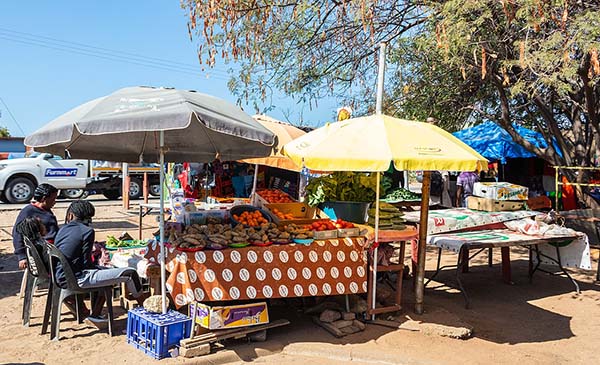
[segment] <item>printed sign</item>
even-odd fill
[[[45,177],[74,177],[77,175],[78,169],[76,168],[47,168],[45,171]]]

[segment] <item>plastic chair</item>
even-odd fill
[[[26,277],[25,292],[23,302],[23,309],[22,314],[23,326],[28,327],[30,322],[31,309],[34,293],[37,288],[48,285],[48,292],[46,300],[46,310],[47,312],[51,302],[51,292],[49,275],[47,266],[40,255],[36,246],[41,244],[44,251],[45,249],[45,241],[41,241],[36,244],[32,243],[27,237],[23,237],[24,243],[26,248],[27,260],[27,269],[25,273]]]
[[[90,294],[96,292],[103,292],[106,299],[106,304],[108,311],[108,334],[113,337],[113,318],[112,295],[113,285],[101,287],[87,288],[81,288],[67,260],[60,250],[53,245],[47,243],[46,246],[49,256],[52,284],[52,304],[51,308],[52,312],[51,317],[51,339],[57,341],[59,340],[60,321],[62,304],[66,298],[73,295],[86,294]],[[66,288],[59,286],[55,277],[55,265],[57,261],[61,264],[66,281]]]

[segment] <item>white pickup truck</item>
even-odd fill
[[[122,174],[120,164],[110,163],[92,163],[88,160],[66,159],[51,154],[35,152],[28,157],[4,160],[0,160],[0,201],[7,203],[20,203],[29,202],[32,198],[35,187],[42,183],[48,183],[61,190],[61,196],[69,198],[79,198],[87,191],[93,191],[104,194],[108,199],[116,199],[121,196]],[[144,172],[148,173],[151,194],[156,196],[160,193],[158,183],[160,169],[156,164],[151,166],[134,166],[129,168],[130,184],[129,195],[131,199],[138,199],[142,194],[143,189],[142,184]]]

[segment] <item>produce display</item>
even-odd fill
[[[334,222],[330,220],[322,220],[320,221],[314,222],[309,226],[315,231],[337,230],[337,228]]]
[[[283,220],[290,220],[295,218],[293,215],[288,213],[286,214],[282,212],[276,208],[270,209],[272,210],[270,211],[280,219]]]
[[[376,176],[372,174],[345,172],[334,172],[334,173],[311,179],[306,187],[307,198],[309,206],[315,206],[326,201],[346,201],[371,202],[375,200],[376,194]]]
[[[388,203],[383,202],[380,203],[379,220],[379,230],[403,230],[406,228],[405,224],[405,220],[402,218],[403,214],[399,209]],[[368,220],[368,225],[375,227],[375,218],[376,212],[375,208],[371,208],[368,212],[369,217]]]
[[[253,227],[257,227],[269,223],[263,216],[259,209],[254,211],[245,211],[238,215],[234,215],[232,216],[234,220],[242,224]]]
[[[338,218],[335,222],[335,224],[336,228],[340,229],[355,228],[356,228],[355,224],[350,222],[345,221],[340,218]]]
[[[268,203],[289,203],[296,202],[289,195],[277,189],[266,189],[255,192]]]
[[[260,245],[265,245],[269,243],[274,243],[281,244],[290,243],[293,238],[305,239],[314,237],[311,228],[291,224],[280,228],[274,223],[267,223],[257,227],[251,227],[245,228],[241,223],[233,227],[228,224],[216,224],[200,225],[196,224],[186,227],[183,232],[179,233],[174,229],[169,232],[169,242],[180,248],[187,249],[194,249],[198,250],[206,248],[213,249],[223,249],[227,247],[241,247],[248,243]]]
[[[398,188],[389,193],[385,196],[383,200],[387,202],[391,202],[412,201],[418,201],[421,199],[421,195],[412,192],[404,188]]]
[[[109,235],[107,238],[105,245],[108,250],[113,249],[113,250],[121,248],[134,248],[146,246],[146,242],[142,240],[133,240],[135,239],[122,240],[118,239],[113,236]]]

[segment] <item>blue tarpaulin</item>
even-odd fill
[[[507,158],[527,158],[536,157],[536,155],[530,152],[512,139],[508,132],[496,124],[488,121],[473,127],[452,134],[468,145],[484,157],[491,161],[498,160],[505,165]],[[525,139],[537,147],[542,148],[546,148],[547,144],[541,133],[516,125],[514,125],[517,132]],[[557,147],[554,148],[559,151]]]

